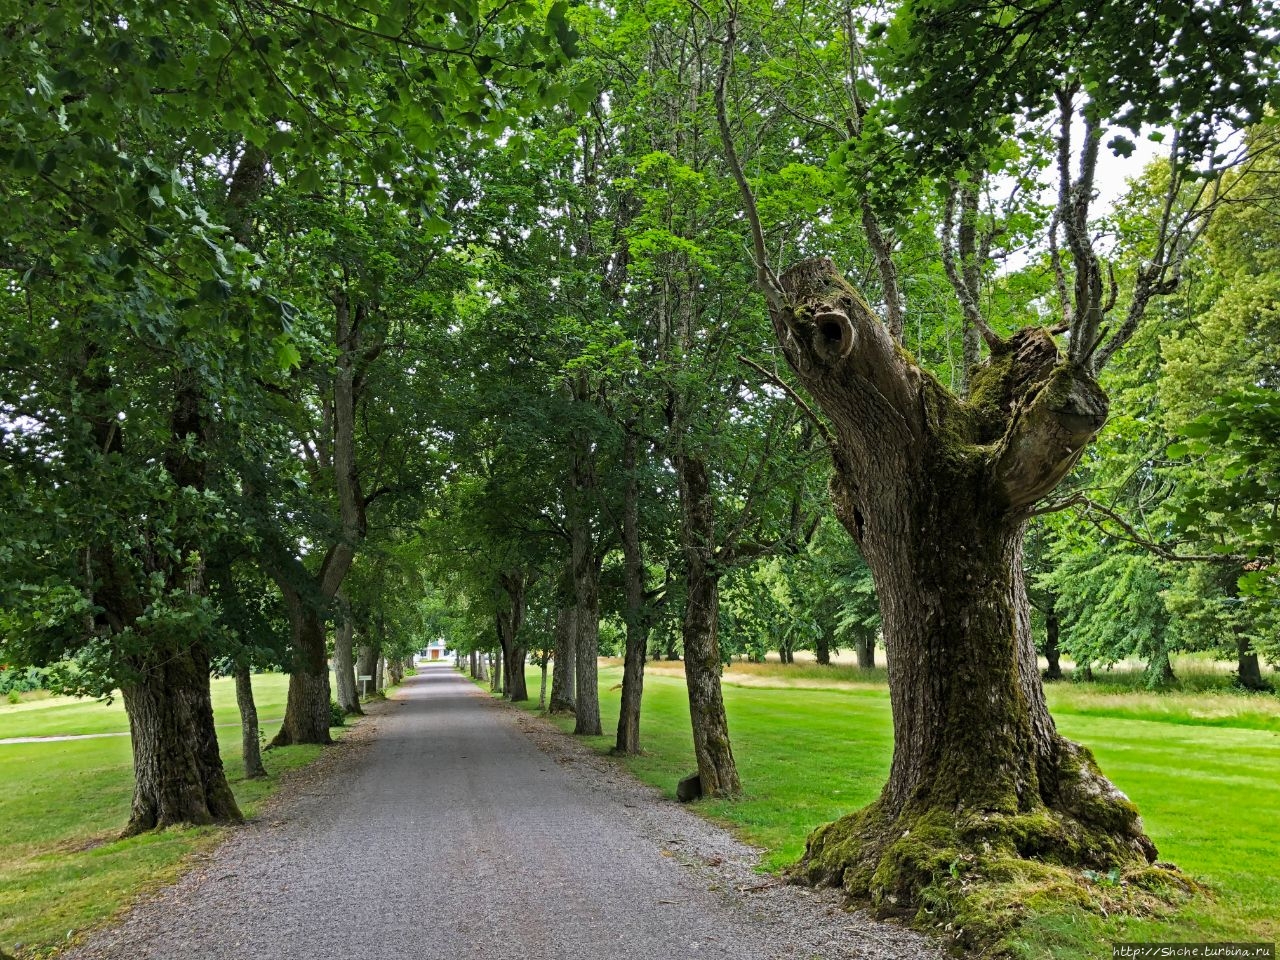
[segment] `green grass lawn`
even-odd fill
[[[1062,732],[1092,748],[1106,773],[1136,801],[1161,855],[1207,885],[1210,893],[1165,917],[1109,918],[1066,909],[1032,915],[1014,935],[1012,952],[1026,957],[1109,957],[1111,941],[1256,940],[1275,942],[1280,936],[1280,701],[1275,696],[1092,693],[1085,687],[1059,684],[1049,688],[1050,700]],[[788,666],[742,673],[743,686],[735,681],[736,664],[727,674],[724,691],[736,759],[744,782],[745,797],[734,801],[703,801],[697,808],[765,849],[764,866],[778,870],[800,857],[809,830],[873,800],[886,777],[893,744],[887,690],[878,684],[844,682],[833,689],[793,686]],[[677,780],[695,769],[684,684],[678,676],[646,676],[641,740],[646,755],[622,761],[638,776],[673,796]],[[588,738],[601,753],[612,748],[619,701],[620,667],[602,668],[600,683],[606,737]],[[530,671],[530,689],[537,691],[537,669]],[[555,718],[567,730],[573,721]]]
[[[16,737],[128,732],[129,726],[122,702],[118,696],[109,704],[89,699],[66,697],[48,697],[15,704],[0,703],[0,739]],[[263,724],[283,718],[287,694],[288,676],[282,673],[256,674],[254,681],[255,701]],[[211,683],[216,724],[223,725],[240,723],[233,678],[218,678]]]
[[[117,839],[128,818],[132,792],[131,753],[128,737],[61,742],[0,745],[0,917],[0,948],[11,950],[23,943],[19,956],[41,956],[119,911],[142,893],[177,878],[188,855],[211,845],[219,835],[217,828],[173,829],[123,840]],[[56,698],[0,708],[0,737],[105,732],[128,729],[121,706]],[[238,729],[224,728],[219,733],[229,777],[243,813],[250,816],[275,786],[281,773],[315,759],[322,747],[304,746],[268,751],[264,760],[271,776],[266,781],[244,781]],[[282,715],[288,677],[275,673],[254,678],[260,715],[266,718]],[[233,680],[221,679],[212,683],[219,722],[236,722]]]

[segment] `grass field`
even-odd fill
[[[41,957],[127,906],[139,893],[162,885],[180,875],[186,858],[217,841],[217,828],[174,829],[121,840],[117,838],[128,819],[132,789],[130,741],[127,736],[88,740],[0,745],[0,916],[0,948],[12,951],[20,944],[19,956]],[[118,700],[111,705],[60,697],[0,706],[0,738],[127,731],[128,725]],[[277,784],[280,773],[313,760],[322,748],[301,746],[267,752],[265,762],[271,776],[265,781],[244,781],[238,729],[227,727],[219,731],[229,777],[243,813],[250,815]],[[260,717],[280,717],[288,684],[284,674],[267,674],[254,678]],[[213,681],[215,711],[219,723],[237,723],[232,679]]]
[[[32,697],[17,704],[0,703],[0,739],[15,737],[128,732],[129,727],[122,701],[117,697],[109,704],[93,700],[59,696],[55,697]],[[258,674],[254,680],[254,693],[259,715],[264,726],[283,717],[287,693],[288,675],[279,673]],[[229,678],[214,680],[212,687],[215,723],[222,725],[239,725],[239,715],[235,698],[234,682]]]
[[[1031,913],[1007,945],[1016,955],[1040,958],[1105,957],[1112,941],[1260,940],[1274,943],[1280,936],[1280,739],[1280,699],[1272,695],[1100,692],[1081,685],[1050,685],[1050,702],[1063,733],[1092,747],[1106,773],[1135,800],[1162,855],[1208,886],[1210,893],[1163,917],[1105,917],[1065,908]],[[799,858],[809,830],[873,800],[887,775],[892,739],[887,691],[881,682],[866,682],[845,668],[734,664],[726,674],[725,697],[735,752],[746,792],[740,801],[703,801],[699,809],[765,849],[765,867],[778,870]],[[676,781],[694,769],[686,694],[677,664],[655,664],[646,675],[642,735],[645,755],[623,761],[636,775],[673,796]],[[620,666],[606,665],[601,672],[601,700],[607,737],[589,738],[601,753],[612,748],[619,700]],[[537,691],[536,670],[530,672],[530,689]],[[556,719],[567,730],[573,721]]]

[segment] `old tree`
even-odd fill
[[[1238,125],[1262,114],[1271,44],[1253,31],[1272,14],[1251,4],[1185,5],[1049,2],[1018,6],[972,0],[907,0],[888,24],[865,30],[848,7],[830,13],[845,55],[842,109],[812,119],[815,129],[839,130],[849,184],[878,267],[883,320],[827,257],[804,259],[777,275],[770,264],[770,243],[745,170],[758,122],[741,103],[741,91],[766,57],[762,26],[736,4],[727,12],[716,96],[723,145],[751,226],[758,277],[781,354],[831,423],[834,509],[875,575],[888,657],[895,743],[890,778],[876,802],[812,833],[800,869],[811,881],[836,884],[887,909],[915,910],[922,889],[947,876],[998,877],[1010,861],[1141,871],[1157,857],[1135,805],[1105,777],[1087,749],[1060,736],[1046,706],[1032,641],[1022,559],[1024,531],[1108,419],[1108,398],[1097,377],[1108,358],[1133,335],[1154,301],[1177,287],[1181,261],[1216,204],[1214,131],[1225,121]],[[988,247],[978,204],[1001,145],[1026,123],[1048,132],[1057,198],[1045,233],[1058,290],[1055,317],[1000,336],[984,317],[981,287]],[[914,178],[946,184],[940,255],[963,312],[964,368],[959,392],[952,390],[901,347],[906,301],[898,286],[893,246],[894,190],[910,197]],[[1101,152],[1133,150],[1123,135],[1106,141],[1109,126],[1135,132],[1150,124],[1172,127],[1171,182],[1148,260],[1122,285],[1096,248],[1089,211]]]

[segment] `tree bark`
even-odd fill
[[[1173,670],[1168,650],[1162,646],[1159,651],[1148,664],[1145,671],[1148,687],[1168,687],[1177,681]]]
[[[820,665],[830,665],[831,659],[831,639],[829,634],[825,628],[823,628],[815,641],[815,654],[816,662]]]
[[[478,678],[478,658],[477,651],[473,650],[468,653],[468,666],[469,676],[473,679]]]
[[[495,655],[491,655],[490,664],[490,680],[492,692],[501,692],[505,691],[504,669],[504,654],[500,648]]]
[[[1046,632],[1045,647],[1045,654],[1047,665],[1044,675],[1044,679],[1054,681],[1062,679],[1062,674],[1060,662],[1060,621],[1056,612],[1051,608],[1045,615]]]
[[[130,726],[135,781],[131,813],[125,836],[181,824],[237,823],[242,817],[225,776],[215,730],[209,688],[209,662],[201,644],[195,642],[187,652],[157,653],[138,664],[138,675],[120,686]]]
[[[367,696],[377,692],[377,669],[380,656],[380,646],[376,643],[361,643],[359,647],[356,668],[356,686],[357,692]],[[358,678],[362,676],[369,676],[369,680],[362,683]]]
[[[573,587],[577,610],[576,615],[575,735],[599,735],[603,733],[599,707],[598,682],[599,618],[599,565],[592,526],[596,479],[596,464],[591,439],[584,429],[574,429],[571,463],[571,488],[567,501]],[[588,401],[588,384],[584,373],[574,383],[573,394],[577,405],[586,405]]]
[[[558,609],[555,630],[555,651],[553,657],[554,664],[550,704],[551,712],[575,712],[576,682],[576,657],[577,639],[576,606],[569,605]]]
[[[261,754],[259,721],[252,686],[252,672],[248,664],[239,664],[235,673],[236,696],[241,722],[242,755],[247,779],[254,779],[266,777],[267,773],[263,764]]]
[[[715,532],[713,496],[705,463],[687,452],[680,452],[676,458],[682,515],[681,537],[686,569],[686,604],[682,628],[686,679],[696,760],[704,796],[733,796],[740,792],[741,784],[732,751],[720,682],[722,666],[718,642],[718,600],[719,576],[714,557]]]
[[[640,754],[640,724],[645,662],[651,618],[646,596],[646,574],[639,525],[640,492],[637,471],[638,440],[633,430],[627,429],[624,435],[622,466],[625,475],[622,512],[622,546],[624,562],[625,617],[626,631],[622,688],[615,747],[615,753],[629,755]]]
[[[914,363],[827,259],[793,266],[781,279],[786,303],[771,306],[771,321],[787,359],[834,425],[832,493],[837,516],[856,542],[872,571],[881,607],[895,737],[890,777],[877,802],[811,834],[801,869],[810,880],[841,885],[851,893],[897,909],[918,906],[920,893],[956,862],[975,872],[1008,858],[1027,858],[1098,869],[1147,865],[1156,854],[1133,804],[1101,774],[1089,751],[1059,736],[1044,700],[1023,579],[1022,540],[1031,507],[1053,490],[1106,419],[1107,399],[1090,374],[1062,357],[1047,330],[1027,329],[996,345],[989,359],[973,372],[967,399],[958,399]]]
[[[548,661],[545,656],[541,658],[540,667],[540,689],[538,709],[545,712],[547,704],[548,670]]]
[[[354,626],[349,609],[344,599],[339,597],[338,615],[335,627],[335,637],[333,667],[337,690],[337,702],[345,713],[358,716],[363,713],[360,703],[355,671]]]
[[[1262,676],[1258,656],[1254,650],[1248,637],[1242,630],[1236,630],[1237,657],[1238,661],[1237,680],[1240,686],[1247,690],[1258,691],[1269,690],[1270,686]]]
[[[575,616],[577,635],[575,649],[576,660],[575,679],[575,720],[574,735],[603,735],[600,714],[598,684],[598,634],[599,624],[598,605],[586,608],[579,604]]]
[[[332,742],[329,729],[331,719],[330,702],[331,697],[327,656],[325,624],[319,611],[288,583],[279,583],[285,598],[291,626],[293,653],[285,714],[282,726],[272,741],[273,748],[302,743],[327,744]]]
[[[875,670],[875,659],[876,637],[873,633],[869,635],[859,636],[856,642],[856,650],[858,666],[863,670]]]
[[[503,574],[499,579],[505,598],[504,604],[496,613],[497,631],[504,662],[502,690],[504,698],[514,702],[523,702],[529,700],[525,672],[527,649],[521,639],[521,630],[525,614],[527,578],[522,572]]]

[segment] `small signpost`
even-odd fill
[[[361,684],[361,693],[362,699],[367,698],[367,681],[368,681],[374,678],[370,675],[362,675],[357,678]]]

